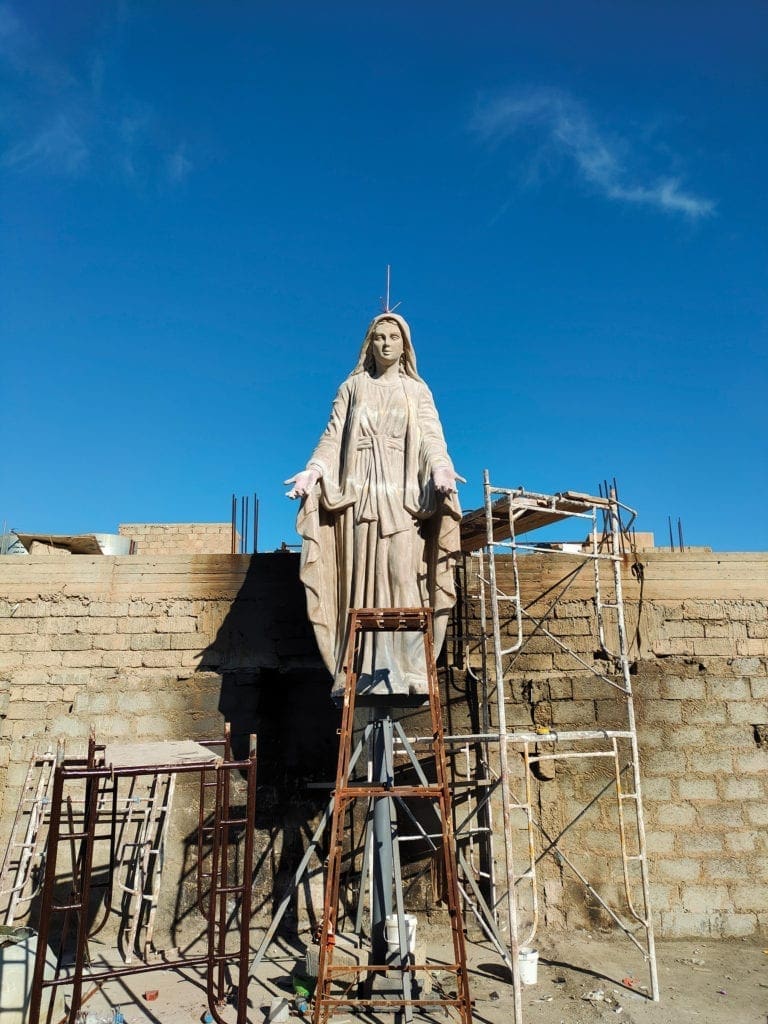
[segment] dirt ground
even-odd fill
[[[642,994],[650,978],[642,959],[625,940],[575,933],[540,940],[537,984],[523,988],[523,1024],[593,1024],[610,1021],[640,1024],[768,1024],[768,948],[752,941],[663,941],[656,946],[661,999],[655,1004]],[[109,1019],[109,1008],[119,1004],[127,1024],[178,1024],[203,1020],[206,1008],[202,976],[166,970],[111,982],[86,1002],[92,1022]],[[489,945],[468,943],[473,1020],[479,1024],[509,1024],[513,1019],[512,991],[500,958]],[[249,1021],[255,1024],[267,1021],[274,998],[292,998],[289,975],[298,958],[294,952],[272,948],[271,954],[281,958],[262,964],[249,990]],[[333,1021],[395,1022],[393,1013],[354,1016],[341,1012]],[[448,963],[449,949],[433,942],[427,947],[430,961]],[[429,1020],[447,1021],[443,1012],[431,1012]],[[232,1007],[222,1011],[227,1020],[235,1020]],[[158,997],[148,1001],[143,994],[155,990]],[[292,1014],[291,1022],[311,1019]]]

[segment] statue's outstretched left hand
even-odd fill
[[[436,491],[441,494],[448,495],[457,493],[456,482],[458,481],[466,483],[465,479],[454,472],[454,470],[446,466],[442,466],[434,469],[432,475],[433,483]]]

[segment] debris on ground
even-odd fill
[[[702,967],[707,963],[704,959],[693,957],[681,957],[679,958],[675,958],[676,962],[685,965],[698,967]]]
[[[607,992],[602,989],[596,989],[583,994],[581,999],[590,1003],[594,1006],[603,1006],[610,1009],[616,1014],[621,1014],[623,1011],[623,1007],[619,1001],[618,994],[615,990],[611,993]]]

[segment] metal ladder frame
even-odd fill
[[[434,652],[431,609],[421,608],[375,609],[350,609],[347,627],[346,676],[332,821],[314,1007],[312,1024],[325,1024],[337,1009],[386,1007],[391,1010],[401,1006],[406,1021],[413,1020],[413,1008],[430,1006],[457,1009],[462,1024],[471,1024],[471,1010],[451,811],[443,737],[442,714]],[[352,975],[351,985],[360,980],[360,976],[385,973],[394,969],[392,964],[337,965],[333,962],[339,902],[346,816],[356,799],[371,801],[383,798],[390,800],[390,822],[394,813],[394,803],[408,799],[426,799],[437,805],[442,828],[440,845],[446,881],[446,896],[452,936],[455,962],[440,968],[456,975],[456,998],[411,998],[411,975],[435,969],[427,964],[411,964],[407,950],[401,886],[397,885],[395,894],[399,929],[400,953],[395,969],[401,972],[402,998],[388,999],[338,997],[331,994],[333,980]],[[429,783],[399,723],[395,722],[389,737],[385,731],[387,781],[356,782],[351,778],[354,719],[360,647],[363,634],[381,631],[402,631],[419,632],[423,635],[431,719],[431,751],[436,765],[437,783]],[[397,785],[394,780],[392,739],[396,731],[419,779],[419,785]],[[399,861],[395,857],[394,870],[398,871]]]
[[[33,975],[28,1024],[40,1024],[44,991],[63,985],[72,986],[68,1024],[75,1024],[83,999],[83,983],[100,983],[130,975],[181,967],[205,966],[208,1008],[217,1024],[226,1024],[218,1011],[225,999],[224,970],[228,962],[238,963],[237,1009],[236,1024],[246,1024],[248,1004],[248,968],[254,841],[253,831],[256,803],[256,738],[252,736],[248,758],[239,760],[219,758],[166,764],[106,765],[92,735],[86,759],[66,760],[55,767],[47,855],[38,929],[38,946]],[[87,939],[95,932],[88,922],[95,843],[110,841],[110,875],[114,866],[114,817],[108,835],[97,835],[99,800],[110,780],[115,790],[119,779],[214,772],[215,776],[214,823],[212,827],[212,870],[206,929],[207,949],[206,954],[174,959],[164,958],[156,963],[90,968]],[[72,892],[62,904],[54,901],[60,847],[67,844],[71,852]],[[53,914],[64,914],[56,978],[46,980],[44,972]],[[232,818],[229,801],[232,772],[245,774],[247,791],[245,817]],[[227,950],[227,900],[239,896],[240,912],[237,949]],[[76,938],[72,974],[61,976],[63,946],[71,916],[76,920]],[[239,882],[229,880],[235,868],[230,862],[231,828],[243,828],[244,835]],[[86,787],[82,822],[76,822],[71,812],[72,802],[67,790],[72,786]]]
[[[40,891],[45,863],[45,836],[52,792],[55,767],[64,757],[64,745],[59,741],[55,754],[50,747],[42,754],[36,752],[31,756],[0,873],[0,899],[7,898],[4,916],[4,925],[12,926],[22,905],[27,906]],[[37,870],[37,877],[32,877]]]
[[[159,772],[147,779],[148,785],[146,795],[140,797],[134,793],[126,799],[126,819],[124,830],[128,834],[134,816],[141,818],[136,822],[136,839],[125,838],[117,846],[115,875],[118,887],[125,895],[128,905],[124,929],[123,952],[124,962],[130,963],[134,955],[139,927],[145,917],[143,949],[145,959],[153,947],[154,925],[161,886],[167,835],[175,789],[176,777],[175,773]],[[137,814],[137,804],[143,804]]]
[[[520,947],[531,942],[538,926],[537,866],[544,856],[554,855],[574,872],[589,893],[642,954],[649,968],[651,998],[658,1001],[659,991],[652,917],[635,714],[633,705],[628,641],[624,617],[621,568],[624,557],[621,510],[635,513],[619,502],[615,490],[606,488],[606,495],[544,495],[517,489],[492,487],[487,470],[484,476],[485,543],[477,572],[482,630],[479,640],[480,674],[472,673],[480,685],[484,731],[463,740],[479,743],[484,751],[497,750],[498,773],[485,766],[493,788],[500,790],[504,830],[505,893],[498,897],[496,879],[490,878],[490,910],[497,925],[502,904],[506,903],[506,930],[513,982],[515,1024],[522,1024],[518,958]],[[599,680],[615,690],[627,709],[624,729],[587,729],[536,731],[506,729],[505,686],[510,669],[532,635],[547,636],[555,649],[568,653]],[[547,620],[569,585],[557,594],[546,614],[533,618],[522,604],[518,551],[545,553],[556,559],[559,552],[551,546],[519,541],[518,522],[523,530],[570,518],[583,518],[590,523],[590,540],[581,569],[592,564],[597,639],[606,657],[618,674],[619,681],[594,667],[547,628]],[[629,921],[617,914],[560,846],[560,841],[581,816],[611,789],[615,789],[623,881]],[[613,779],[555,836],[550,836],[534,814],[531,787],[532,768],[566,758],[606,758],[613,763]],[[523,814],[527,836],[527,863],[517,868],[512,851],[512,814]],[[497,582],[496,553],[501,547],[512,556],[512,591],[504,594]],[[520,798],[513,793],[509,752],[514,747],[522,754],[524,792]],[[519,905],[522,883],[530,887],[531,925],[525,938],[520,937]],[[636,842],[631,844],[625,808],[627,803],[635,809]],[[496,730],[490,729],[491,690],[495,689]],[[610,567],[609,595],[605,590],[600,571],[607,562]],[[512,627],[511,643],[502,624],[502,608],[506,603],[510,612],[503,625]],[[610,647],[608,615],[614,616],[615,644]],[[632,883],[640,889],[642,906],[637,908]],[[489,838],[491,864],[495,862],[492,833]],[[565,743],[582,749],[562,750],[559,745]],[[598,517],[602,517],[604,537],[598,530]],[[528,527],[524,517],[534,518],[536,525]],[[629,773],[631,782],[626,786],[622,780]]]

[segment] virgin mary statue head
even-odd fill
[[[400,360],[400,373],[417,380],[421,379],[417,371],[416,358],[411,339],[410,329],[406,320],[398,314],[391,312],[386,312],[376,316],[371,322],[366,333],[357,363],[352,372],[354,374],[366,372],[373,375],[376,367],[372,344],[373,338],[378,324],[383,321],[390,321],[399,327],[403,344],[403,350]]]

